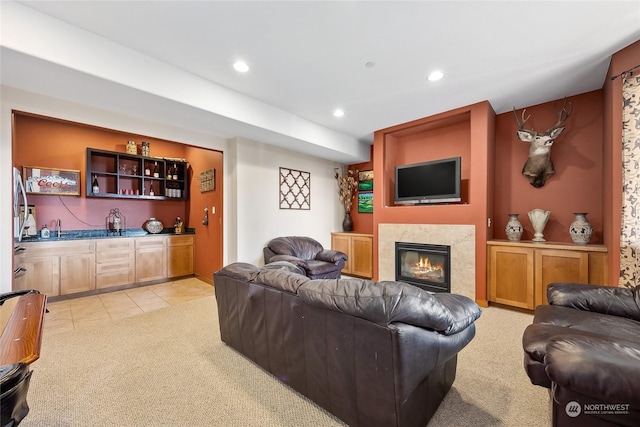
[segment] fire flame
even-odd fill
[[[432,264],[430,259],[427,257],[420,257],[418,261],[415,265],[413,270],[419,275],[427,274],[432,275],[435,273],[438,273],[434,275],[440,276],[444,276],[444,270],[442,264]]]

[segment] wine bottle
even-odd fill
[[[92,183],[92,191],[95,195],[96,194],[100,193],[99,185],[96,174],[94,175]]]
[[[159,167],[157,161],[156,161],[154,165],[154,175],[152,175],[156,178],[159,178]]]
[[[148,164],[147,165],[146,163],[144,172],[145,176],[150,176],[151,174],[150,168]]]
[[[173,169],[173,180],[177,180],[178,178],[178,169],[176,164],[174,164]]]

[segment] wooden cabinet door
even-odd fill
[[[527,309],[534,309],[534,282],[533,277],[534,253],[533,249],[516,247],[489,246],[489,255],[488,277],[489,285],[489,299],[494,302]]]
[[[556,282],[568,282],[589,283],[589,267],[588,262],[589,254],[586,252],[564,250],[542,249],[536,249],[535,270],[536,305],[548,304],[547,296],[546,292],[548,284]]]
[[[60,280],[60,265],[58,256],[23,256],[17,259],[17,264],[21,267],[25,268],[26,272],[21,276],[14,279],[14,290],[21,290],[34,289],[48,296],[56,296],[60,295],[60,290],[59,286]]]
[[[347,254],[348,259],[341,273],[348,274],[352,272],[352,262],[351,241],[351,237],[347,235],[337,234],[333,233],[332,236],[332,249]]]
[[[144,282],[154,280],[158,280],[166,278],[165,267],[165,252],[164,248],[145,248],[136,251],[136,282]]]
[[[60,294],[63,295],[74,293],[87,291],[95,289],[95,253],[78,254],[60,255]]]
[[[136,282],[143,282],[155,280],[165,279],[167,275],[166,270],[165,237],[145,237],[136,239]]]
[[[371,278],[373,274],[373,259],[372,255],[373,247],[373,242],[371,237],[361,236],[353,236],[351,239],[351,268],[350,272],[354,275]]]

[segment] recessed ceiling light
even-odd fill
[[[234,69],[239,72],[244,73],[249,71],[249,66],[243,61],[238,61],[233,64]]]
[[[434,71],[426,78],[430,81],[436,81],[441,79],[444,77],[444,73],[441,71],[437,70],[435,71]]]
[[[368,62],[364,65],[368,68],[372,68],[375,67],[376,63],[372,61]]]
[[[344,116],[344,111],[340,109],[336,109],[333,113],[334,116],[336,117],[340,117]]]

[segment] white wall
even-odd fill
[[[324,245],[330,248],[330,232],[341,229],[342,211],[337,198],[337,188],[332,173],[336,163],[259,142],[237,138],[230,141],[212,134],[188,128],[181,119],[157,118],[152,111],[140,111],[137,115],[119,113],[48,97],[5,86],[0,86],[0,182],[5,190],[0,195],[0,293],[11,291],[13,250],[11,176],[12,159],[11,112],[17,110],[99,126],[117,130],[183,142],[200,147],[224,151],[224,265],[237,260],[257,264],[262,264],[262,248],[269,239],[282,235],[306,235],[314,238]],[[280,166],[310,172],[311,176],[311,211],[279,210],[279,170]]]
[[[333,176],[333,170],[338,164],[333,162],[253,141],[238,138],[229,142],[236,154],[235,177],[237,187],[235,213],[230,212],[237,221],[236,239],[229,238],[237,243],[237,251],[235,259],[229,254],[229,261],[240,261],[260,265],[264,263],[262,249],[270,239],[280,236],[302,235],[314,238],[327,248],[331,246],[330,232],[340,230],[343,212],[337,194],[337,185]],[[310,172],[310,210],[279,209],[279,167]]]

